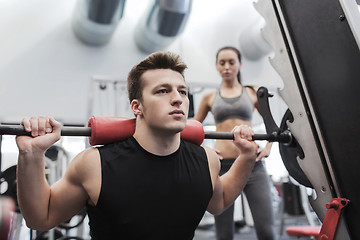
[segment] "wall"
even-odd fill
[[[138,20],[150,1],[146,0],[132,0],[126,1],[124,15],[117,28],[111,40],[107,45],[100,47],[89,46],[82,43],[72,32],[71,21],[76,1],[57,1],[35,0],[30,1],[12,0],[0,0],[0,36],[0,87],[0,122],[19,122],[23,116],[40,115],[52,115],[66,124],[85,124],[89,118],[88,103],[92,75],[99,75],[112,76],[118,79],[125,79],[131,67],[147,55],[137,49],[133,40],[133,30]],[[180,54],[189,67],[186,76],[187,82],[197,82],[214,85],[219,84],[221,79],[215,69],[215,54],[217,49],[225,45],[240,47],[239,40],[240,34],[260,17],[254,8],[252,1],[248,0],[194,0],[190,17],[184,32],[168,49]],[[268,59],[265,57],[257,61],[243,60],[242,76],[245,84],[263,85],[275,90],[283,84],[276,73],[270,65]],[[282,107],[275,107],[276,119],[281,119]]]

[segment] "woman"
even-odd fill
[[[259,111],[259,106],[257,101],[256,90],[252,87],[242,85],[240,76],[241,60],[241,54],[236,48],[230,47],[223,47],[217,52],[216,59],[216,67],[222,78],[222,82],[219,89],[204,95],[194,119],[203,122],[209,111],[213,114],[216,126],[216,131],[230,132],[236,125],[244,124],[251,125],[252,115],[255,108]],[[258,239],[275,239],[274,222],[272,203],[272,198],[270,189],[269,178],[261,160],[269,155],[272,144],[268,142],[264,149],[259,147],[257,161],[244,189],[251,210]],[[221,168],[220,175],[224,174],[230,167],[234,161],[241,152],[229,140],[217,140],[214,147],[219,155],[221,162]],[[216,236],[218,240],[232,240],[234,233],[234,225],[233,214],[234,206],[232,206],[220,215],[215,217]]]

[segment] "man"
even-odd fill
[[[34,137],[20,136],[16,138],[19,150],[18,171],[18,194],[19,206],[28,226],[33,229],[44,230],[49,229],[68,219],[87,206],[92,239],[192,239],[196,228],[206,210],[214,214],[219,214],[232,204],[242,190],[253,167],[256,157],[256,145],[251,139],[253,132],[249,126],[236,126],[233,131],[235,136],[234,144],[242,151],[229,172],[220,178],[219,173],[220,167],[218,157],[213,150],[195,145],[180,139],[180,131],[185,128],[189,104],[188,93],[183,74],[186,66],[176,54],[160,52],[150,55],[131,70],[128,77],[128,91],[132,110],[136,117],[136,129],[133,136],[122,141],[96,148],[89,148],[77,155],[69,165],[63,178],[50,187],[44,177],[44,152],[59,139],[61,126],[54,118],[38,117],[24,118],[22,122],[25,128]]]

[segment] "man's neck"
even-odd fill
[[[146,124],[138,124],[137,122],[135,132],[133,136],[141,146],[143,148],[147,151],[155,155],[164,156],[169,155],[177,151],[180,145],[180,133],[176,133],[176,134],[149,128]]]

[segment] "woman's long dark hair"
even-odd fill
[[[234,51],[237,55],[239,61],[241,64],[241,54],[239,50],[237,48],[229,46],[226,46],[221,48],[217,51],[216,58],[216,64],[218,60],[218,56],[221,51],[226,50],[230,50]],[[241,85],[241,82],[240,69],[237,75],[238,81]]]

